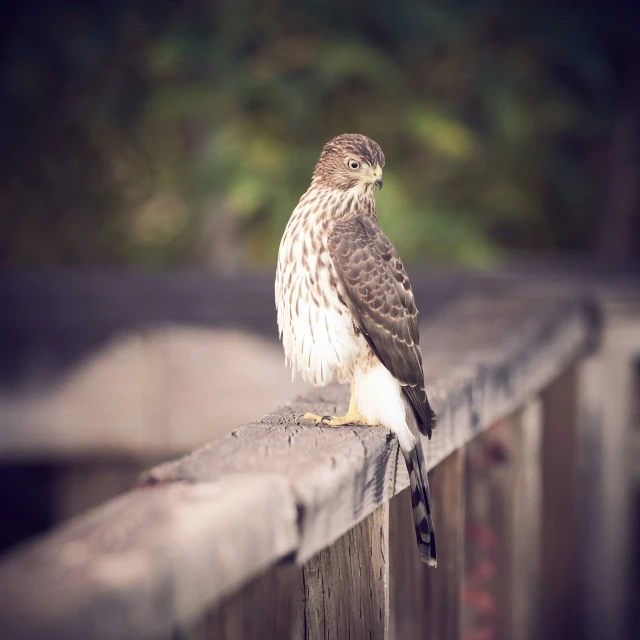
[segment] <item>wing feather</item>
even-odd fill
[[[418,312],[408,277],[397,252],[372,216],[360,216],[353,219],[338,223],[329,236],[329,251],[333,266],[346,295],[345,302],[372,349],[384,365],[400,383],[416,415],[421,433],[430,436],[435,424],[435,415],[431,409],[425,390],[422,356],[419,346]]]

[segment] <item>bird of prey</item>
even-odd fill
[[[380,228],[375,208],[374,187],[382,188],[385,157],[379,145],[364,135],[343,133],[324,146],[312,177],[311,185],[301,198],[287,225],[280,244],[275,287],[278,326],[288,364],[307,381],[323,387],[335,377],[342,383],[351,383],[351,396],[348,414],[340,417],[305,414],[304,419],[331,426],[354,425],[385,426],[396,435],[409,473],[415,528],[421,559],[431,566],[436,566],[436,548],[426,468],[419,436],[415,427],[430,438],[436,421],[425,391],[422,358],[419,343],[418,313],[408,276],[397,252]],[[408,420],[409,411],[416,420]]]

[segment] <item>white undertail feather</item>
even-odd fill
[[[409,429],[406,419],[406,409],[399,383],[375,356],[365,367],[358,365],[355,369],[355,391],[358,402],[358,412],[370,422],[376,422],[392,430],[398,438],[400,448],[404,451],[409,451],[415,447],[416,439]]]
[[[389,428],[396,436],[407,466],[409,477],[414,521],[419,552],[422,560],[432,567],[437,566],[433,519],[432,518],[427,472],[421,442],[412,432],[407,422],[407,409],[399,383],[374,355],[368,366],[356,366],[354,379],[359,413],[370,422],[377,422]]]

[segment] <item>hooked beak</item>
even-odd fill
[[[378,164],[375,168],[373,176],[374,178],[373,184],[379,188],[380,189],[382,189],[383,182],[383,178],[382,169]]]

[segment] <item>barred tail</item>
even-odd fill
[[[433,567],[437,566],[435,535],[432,515],[430,494],[425,461],[421,443],[417,438],[414,446],[408,450],[403,452],[409,476],[414,521],[418,547],[422,561]]]

